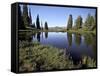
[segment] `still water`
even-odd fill
[[[26,36],[26,38],[28,37],[32,41],[34,41],[32,42],[37,41],[44,45],[48,45],[62,49],[65,49],[65,56],[66,54],[70,54],[70,55],[72,58],[75,64],[81,60],[82,56],[88,56],[94,59],[96,59],[96,35],[92,33],[88,33],[82,34],[74,33],[60,32],[40,32],[36,33],[32,34],[34,35]]]

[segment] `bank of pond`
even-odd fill
[[[20,31],[18,36],[19,42],[19,71],[23,72],[28,71],[40,71],[55,70],[72,69],[78,69],[91,68],[95,68],[97,64],[96,57],[97,56],[96,53],[96,34],[92,33],[85,33],[79,34],[81,33],[62,32],[33,32],[25,31],[27,32]]]

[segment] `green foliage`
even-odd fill
[[[20,41],[19,44],[20,42],[19,51],[19,63],[20,69],[18,70],[23,71],[32,71],[43,70],[47,70],[62,69],[68,69],[73,68],[73,63],[71,59],[70,61],[68,56],[66,56],[66,59],[63,54],[63,49],[58,50],[60,49],[53,47],[52,47],[48,45],[47,46],[41,45],[37,42],[34,42],[34,44],[24,41]]]
[[[32,25],[32,19],[31,15],[31,11],[30,9],[28,13],[28,9],[27,5],[23,5],[23,9],[22,7],[23,11],[22,13],[21,10],[20,6],[18,6],[18,21],[19,27],[18,25],[19,29],[23,30],[30,29],[31,29],[31,26],[29,25]],[[28,15],[29,15],[29,16],[28,17]]]
[[[84,27],[85,27],[89,30],[94,30],[96,27],[96,21],[94,17],[89,14],[88,14],[87,18],[85,22]]]
[[[24,27],[24,25],[22,15],[21,9],[19,5],[18,6],[18,21],[19,19],[18,23],[18,27],[19,29],[23,29]]]
[[[67,26],[67,30],[71,29],[73,24],[73,20],[72,15],[69,15],[68,23]]]
[[[31,10],[29,8],[29,23],[31,26],[32,22]]]
[[[48,24],[49,23],[45,22],[45,30],[48,30]]]
[[[72,26],[70,25],[71,23],[71,17],[69,17],[67,28],[69,30],[76,30],[80,29],[83,31],[94,31],[95,33],[96,27],[96,16],[91,16],[89,13],[84,23],[82,21],[82,17],[80,16],[78,16],[75,22],[75,27],[74,25],[72,29]],[[81,29],[81,28],[82,28],[83,29]]]
[[[88,14],[85,24],[85,25],[88,29],[91,25],[91,16],[92,15]]]
[[[29,26],[29,18],[28,13],[28,9],[27,5],[23,5],[23,18],[24,26],[25,28]]]
[[[41,29],[40,26],[39,15],[37,15],[36,22],[37,29]]]
[[[55,47],[53,47],[49,45],[43,45],[38,42],[21,41],[20,41],[19,42],[19,71],[23,71],[21,72],[28,71],[35,71],[50,70],[54,70],[58,69],[56,70],[63,69],[68,69],[77,68],[81,68],[85,66],[88,66],[84,68],[92,67],[96,67],[96,61],[93,59],[89,57],[85,56],[82,57],[82,59],[81,63],[77,64],[79,65],[75,65],[74,66],[73,61],[69,55],[66,55],[65,57],[64,51],[66,50],[62,49],[59,49]]]
[[[78,16],[75,22],[75,29],[79,29],[82,28],[82,17],[80,16]]]

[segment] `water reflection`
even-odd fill
[[[48,36],[48,32],[45,32],[45,37],[47,40]]]
[[[75,43],[79,46],[81,43],[81,34],[75,33],[74,32]]]
[[[87,33],[83,34],[73,33],[74,34],[70,33],[65,34],[67,33],[59,33],[61,34],[57,33],[50,33],[49,31],[50,35],[48,37],[48,32],[44,32],[32,33],[26,32],[24,33],[19,33],[19,40],[26,40],[31,42],[37,40],[37,41],[42,43],[44,40],[46,44],[46,41],[48,45],[49,43],[47,42],[53,43],[51,44],[55,44],[55,46],[59,48],[59,46],[57,45],[61,44],[64,46],[61,47],[63,48],[67,48],[67,46],[70,47],[72,47],[73,43],[72,45],[73,41],[74,41],[75,44],[73,45],[78,45],[78,47],[81,43],[88,47],[90,46],[95,52],[96,50],[96,35],[91,33]],[[56,43],[53,42],[56,41]],[[63,45],[63,44],[67,44],[65,45]]]
[[[92,34],[87,34],[89,33],[85,34],[84,35],[84,40],[87,46],[89,46],[93,40],[92,41],[92,37],[93,39]]]
[[[37,34],[37,38],[38,42],[40,42],[40,38],[41,32],[38,32]]]
[[[96,55],[97,52],[95,51],[97,50],[96,46],[97,48],[96,43],[96,35],[92,33],[91,34],[89,33],[85,34],[84,35],[84,41],[87,47],[91,47],[91,49],[93,49],[94,54]],[[96,57],[97,56],[95,56],[95,57]]]
[[[72,33],[67,33],[67,37],[69,45],[70,47],[72,44]]]

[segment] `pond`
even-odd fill
[[[81,60],[82,56],[88,56],[94,59],[96,59],[96,35],[92,33],[86,33],[82,34],[76,33],[60,32],[37,32],[39,33],[35,33],[31,35],[27,34],[30,36],[25,35],[24,39],[28,40],[26,39],[28,39],[33,42],[36,41],[37,41],[44,45],[48,45],[62,49],[65,49],[64,55],[65,53],[65,55],[70,54],[70,57],[71,55],[73,62],[74,60],[74,64],[79,64],[77,63]],[[19,38],[23,40],[23,38],[19,37]]]

